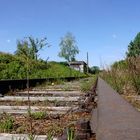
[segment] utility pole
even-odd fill
[[[88,52],[87,53],[87,75],[89,72],[89,63]]]

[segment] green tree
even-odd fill
[[[140,31],[136,36],[133,42],[132,40],[128,46],[128,51],[126,53],[127,57],[136,57],[140,56]]]
[[[32,58],[36,60],[38,59],[38,53],[42,48],[46,46],[49,47],[49,44],[46,42],[47,38],[44,38],[39,40],[38,38],[34,39],[33,37],[28,37],[29,41],[29,45],[31,49]]]
[[[93,74],[96,74],[100,72],[100,68],[98,66],[94,66],[90,68],[90,72]]]
[[[18,40],[17,43],[17,49],[15,53],[17,56],[26,57],[31,57],[31,53],[30,55],[31,52],[29,47],[27,46],[29,46],[27,41],[25,40],[20,40],[22,41]]]
[[[75,61],[75,57],[77,53],[78,55],[79,51],[77,44],[76,46],[76,41],[74,36],[70,33],[68,33],[65,35],[66,36],[62,38],[60,44],[59,45],[61,50],[60,51],[58,55],[60,56],[58,57],[62,57],[65,58],[68,62],[73,61]]]
[[[128,68],[128,62],[125,60],[122,60],[114,62],[111,66],[112,70],[114,67],[114,69],[118,69],[123,70]]]
[[[26,37],[25,39],[20,41],[18,39],[17,46],[17,51],[15,53],[16,55],[21,56],[25,56],[31,59],[33,59],[37,60],[38,58],[38,53],[42,48],[46,46],[49,47],[48,43],[46,42],[47,38],[39,39],[38,38],[34,39],[34,38],[30,36],[31,37]]]

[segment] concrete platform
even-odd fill
[[[130,104],[125,100],[115,91],[103,80],[99,78],[97,86],[98,94],[97,116],[97,131],[96,136],[97,136],[96,140],[140,140],[140,112],[139,112]]]

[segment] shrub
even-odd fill
[[[66,64],[55,62],[49,62],[47,63],[43,60],[37,60],[29,59],[28,63],[29,67],[29,78],[45,78],[52,77],[56,78],[61,77],[70,77],[74,76],[78,77],[85,76],[85,74],[81,73],[70,68]],[[9,54],[1,53],[0,54],[0,79],[25,79],[27,76],[27,60],[23,57]]]

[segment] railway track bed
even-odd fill
[[[79,90],[78,82],[76,80],[76,84],[72,82],[68,83],[68,86],[65,87],[61,85],[53,86],[49,86],[49,88],[35,87],[37,88],[30,89],[29,93],[30,97],[30,101],[29,103],[28,96],[28,91],[15,91],[11,93],[7,93],[4,97],[0,97],[0,125],[4,125],[8,122],[10,124],[9,128],[0,129],[0,139],[5,140],[10,140],[14,138],[15,140],[20,139],[28,139],[30,131],[35,137],[36,134],[38,140],[45,140],[49,134],[49,136],[53,136],[53,140],[61,140],[65,137],[66,140],[67,130],[69,129],[73,132],[77,133],[77,137],[85,137],[88,139],[90,138],[89,133],[91,132],[85,133],[84,136],[81,136],[80,128],[82,131],[81,124],[81,120],[85,125],[85,130],[88,129],[89,125],[88,123],[91,117],[92,108],[96,106],[95,102],[91,98],[91,96],[89,100],[89,95]],[[30,103],[30,107],[28,104]]]

